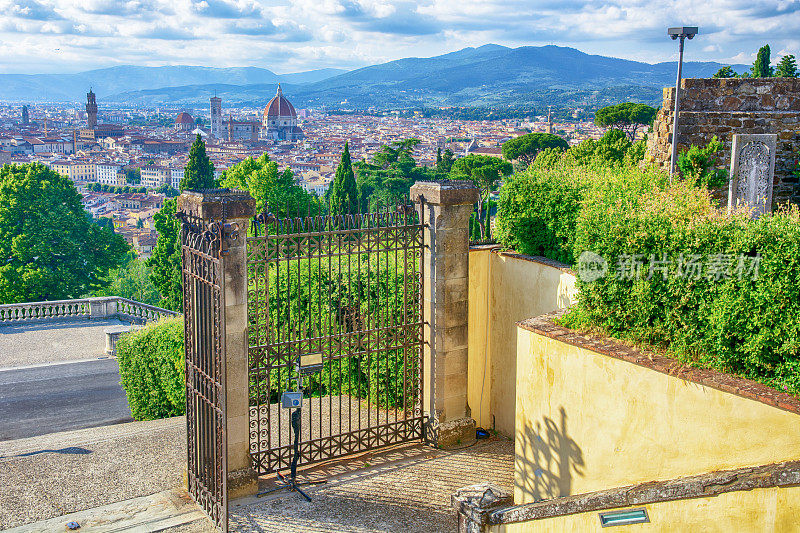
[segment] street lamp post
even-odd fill
[[[679,58],[675,92],[674,111],[672,133],[672,140],[670,164],[670,178],[674,175],[677,163],[677,136],[680,90],[680,85],[682,74],[682,68],[684,45],[685,38],[692,39],[698,32],[698,27],[673,27],[668,29],[668,35],[674,40],[679,40]]]

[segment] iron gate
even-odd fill
[[[179,213],[181,219],[182,269],[184,313],[188,479],[189,492],[220,530],[227,532],[228,505],[227,496],[227,462],[225,396],[225,335],[223,274],[220,258],[221,223],[210,223]]]
[[[412,205],[404,205],[365,214],[276,218],[266,213],[256,217],[247,243],[250,424],[250,450],[254,468],[259,475],[289,468],[292,455],[291,412],[280,408],[281,393],[294,389],[298,371],[304,376],[299,464],[313,463],[423,437],[422,392],[422,274],[423,224]]]

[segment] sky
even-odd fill
[[[800,57],[800,0],[611,0],[422,0],[418,2],[379,0],[0,0],[0,73],[64,73],[125,64],[149,66],[173,65],[236,66],[258,66],[281,74],[329,67],[349,69],[406,57],[428,57],[468,47],[492,43],[513,47],[553,44],[578,48],[584,52],[652,63],[677,59],[677,47],[666,35],[667,26],[698,25],[701,33],[686,45],[686,60],[751,63],[759,46],[771,44],[773,61],[789,52]]]

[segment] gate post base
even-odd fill
[[[228,499],[231,500],[243,497],[255,495],[258,491],[258,478],[254,470],[251,468],[247,468],[228,472],[227,484],[228,492]]]
[[[470,445],[476,441],[476,423],[474,419],[467,417],[448,421],[441,424],[435,430],[434,435],[434,442],[435,446],[441,449],[450,449]]]

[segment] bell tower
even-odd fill
[[[87,99],[86,110],[87,114],[88,128],[92,129],[97,126],[97,117],[98,107],[96,103],[95,95],[90,87],[90,91],[87,94]]]

